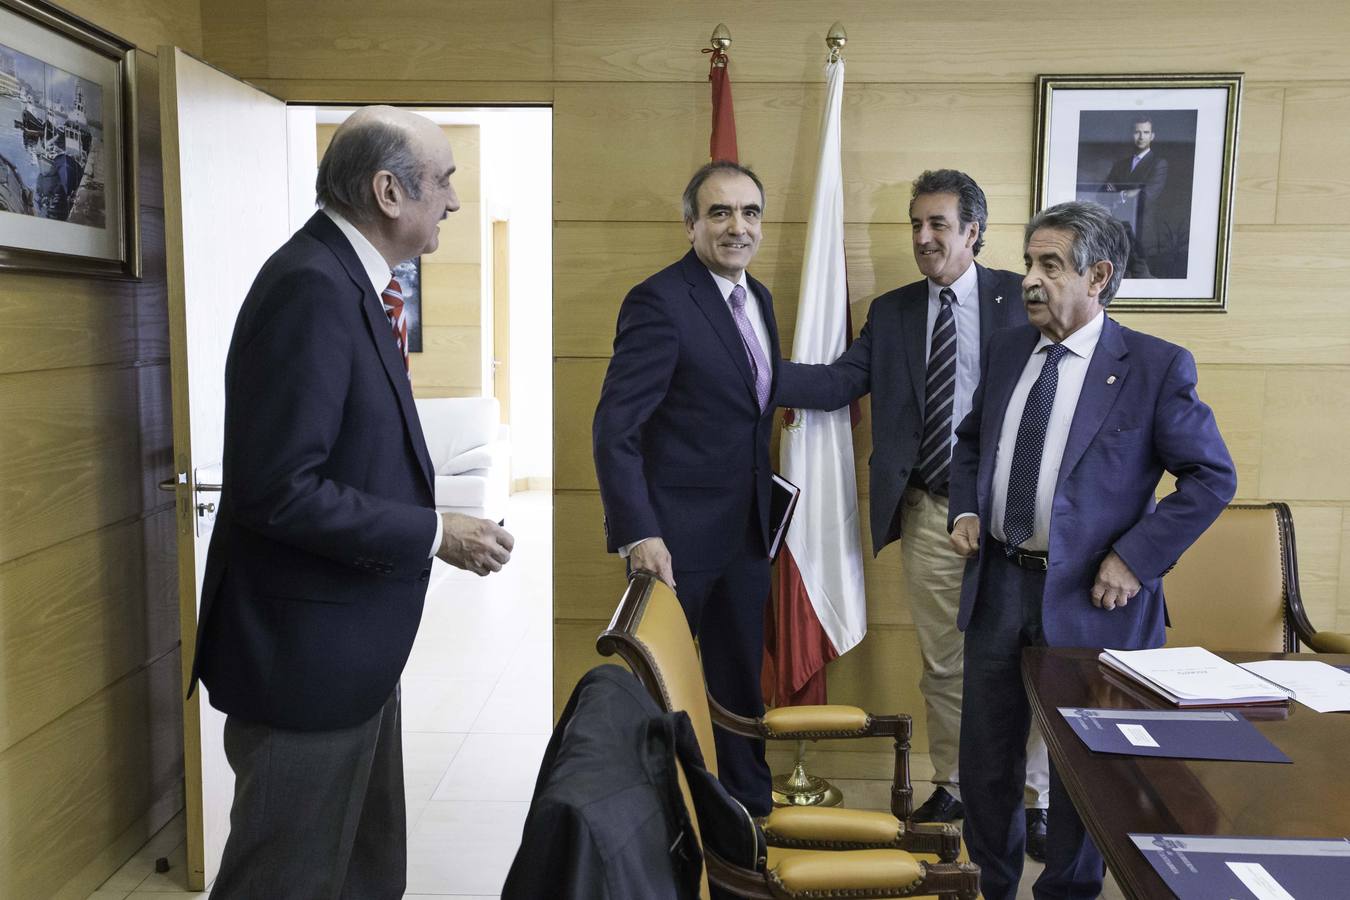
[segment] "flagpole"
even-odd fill
[[[842,792],[824,778],[809,774],[805,768],[806,742],[800,739],[797,743],[797,758],[790,774],[774,776],[772,780],[772,801],[775,806],[838,806],[842,800]],[[836,21],[830,28],[825,39],[828,49],[827,68],[841,62],[841,51],[848,40],[842,22]]]

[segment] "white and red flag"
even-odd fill
[[[790,409],[779,450],[782,475],[803,490],[778,560],[777,591],[770,648],[776,668],[775,700],[778,706],[825,702],[824,665],[858,644],[866,634],[866,605],[850,409],[828,411]],[[843,224],[843,186],[841,156],[841,115],[845,62],[837,59],[827,64],[827,92],[821,127],[820,152],[809,219],[792,359],[802,363],[830,363],[844,351],[850,338]]]

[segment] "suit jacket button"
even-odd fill
[[[426,581],[429,579],[430,569],[425,569],[420,572],[419,579],[422,581]]]

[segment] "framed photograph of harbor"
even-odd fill
[[[114,277],[140,277],[132,85],[132,45],[45,3],[28,0],[0,0],[0,267]]]
[[[1067,200],[1091,201],[1102,205],[1129,230],[1131,246],[1121,287],[1112,304],[1112,311],[1225,311],[1242,74],[1189,74],[1038,76],[1033,212]]]

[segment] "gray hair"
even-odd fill
[[[1055,205],[1035,214],[1024,229],[1024,249],[1036,231],[1043,228],[1061,229],[1072,233],[1072,265],[1078,274],[1084,273],[1087,268],[1098,261],[1108,261],[1112,266],[1112,275],[1097,299],[1104,308],[1115,296],[1123,279],[1130,248],[1129,230],[1102,206],[1094,202],[1070,201]]]
[[[411,145],[408,129],[378,120],[370,120],[338,128],[321,161],[316,180],[316,195],[319,206],[333,209],[345,217],[357,222],[369,221],[377,209],[371,180],[378,171],[386,170],[393,174],[410,199],[420,199],[426,168]]]
[[[983,246],[988,216],[986,196],[975,180],[965,173],[954,169],[925,170],[912,184],[911,203],[921,195],[927,194],[946,193],[954,194],[958,199],[958,217],[963,230],[972,222],[978,223],[978,234],[972,253],[977,257]]]
[[[697,220],[699,215],[698,204],[698,193],[704,183],[714,174],[720,172],[738,173],[751,179],[758,189],[761,197],[761,214],[765,203],[765,193],[762,183],[755,173],[749,168],[728,160],[716,160],[702,166],[694,173],[684,191],[682,198],[683,218],[686,223],[691,223]]]

